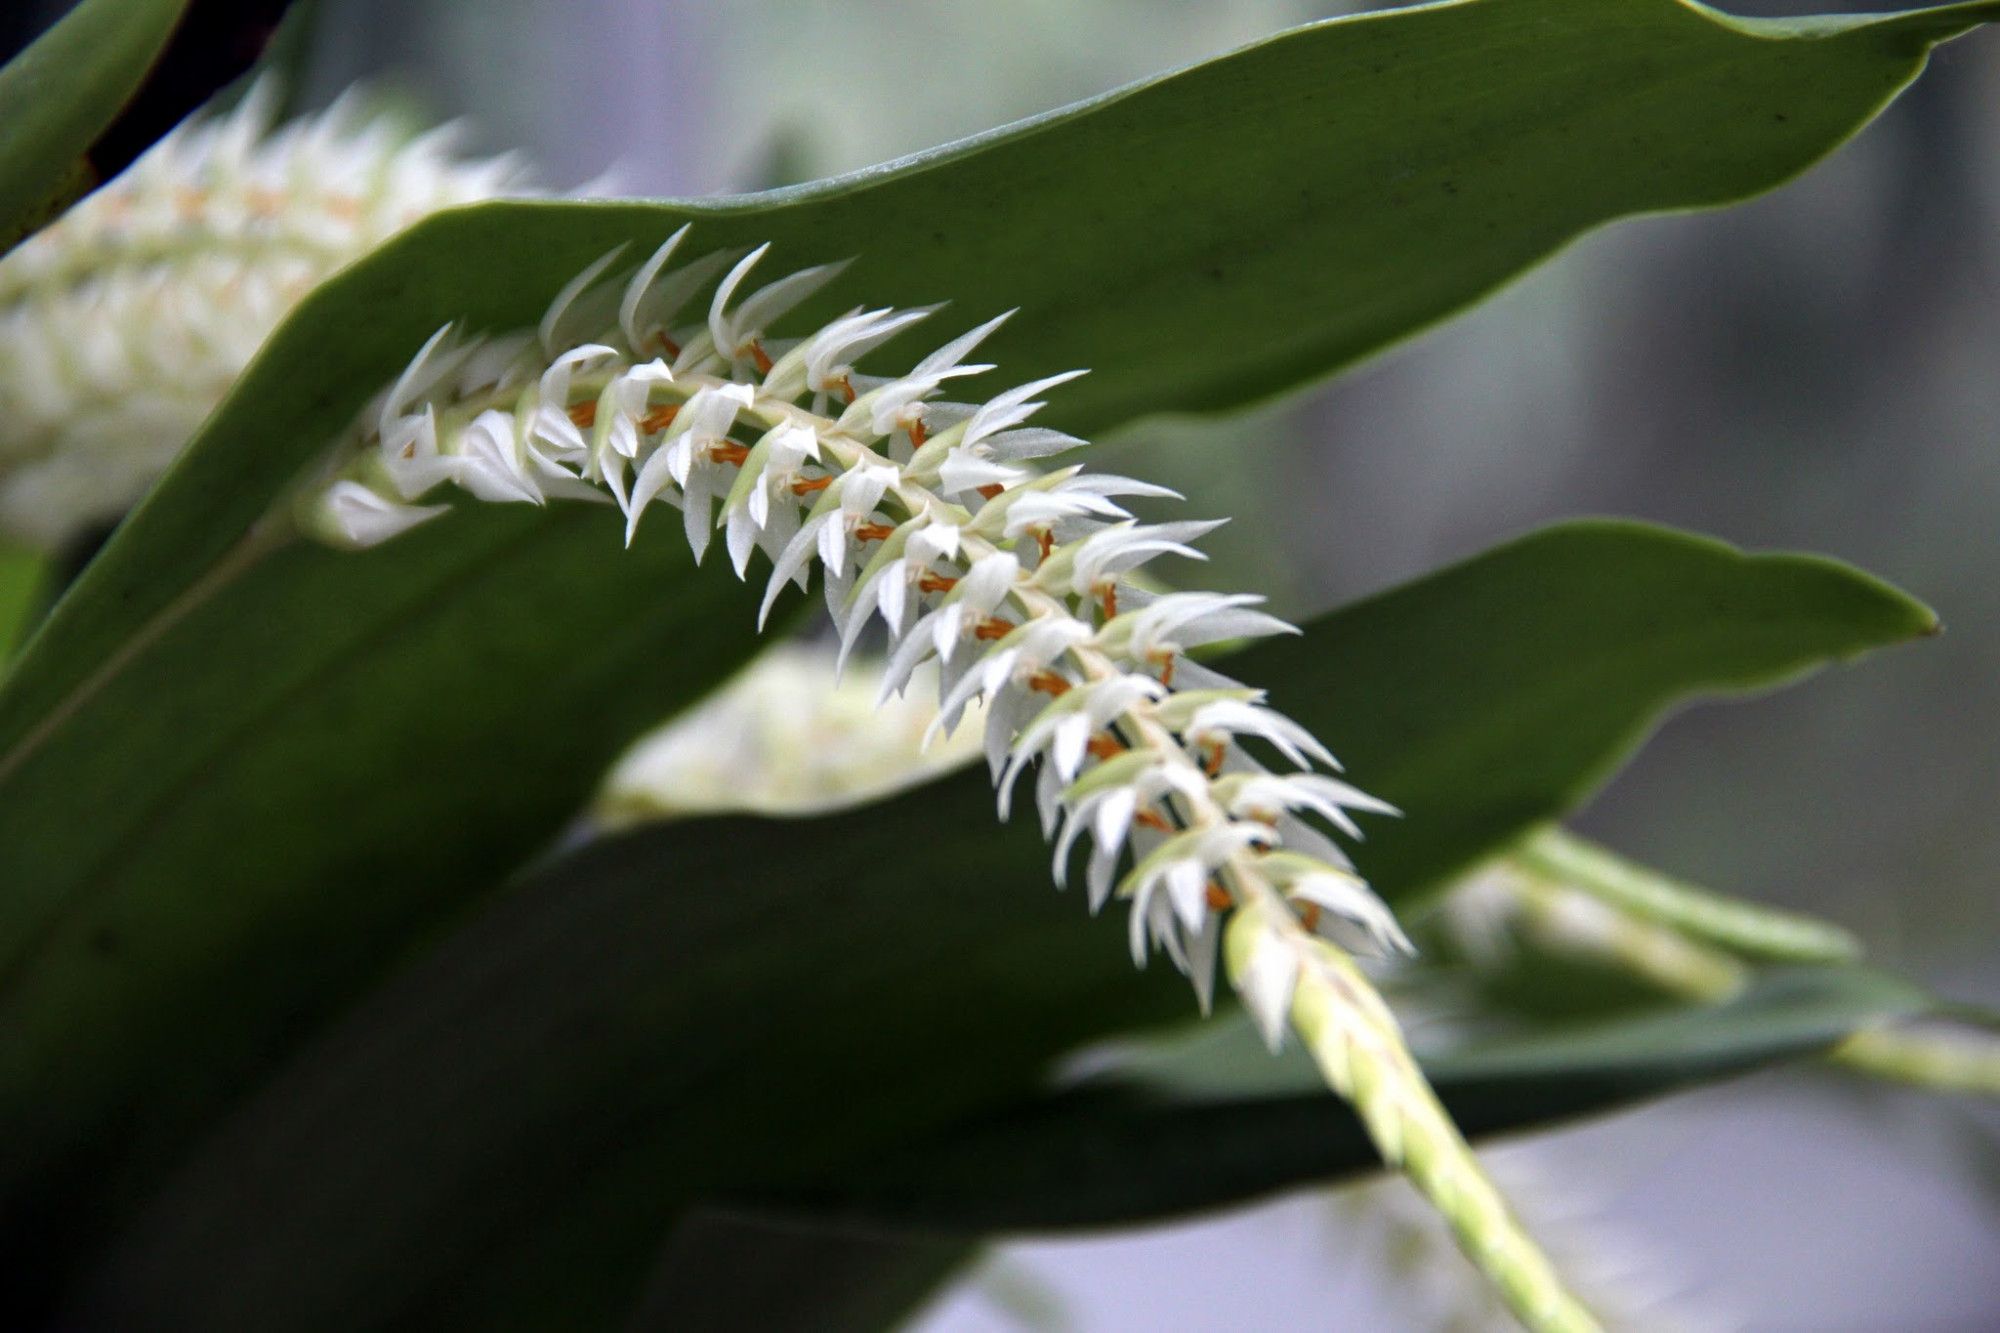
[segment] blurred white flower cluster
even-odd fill
[[[89,525],[118,518],[171,462],[280,320],[320,280],[426,214],[461,203],[533,192],[520,164],[513,158],[473,160],[456,153],[453,126],[413,136],[405,121],[351,92],[325,111],[271,130],[275,91],[268,81],[255,86],[232,112],[194,118],[157,143],[125,172],[0,259],[0,539],[53,550]]]
[[[885,664],[875,659],[853,663],[839,676],[832,644],[797,643],[772,648],[714,697],[638,743],[612,771],[597,807],[597,819],[610,828],[656,818],[735,811],[793,814],[824,811],[875,799],[970,761],[979,754],[977,722],[923,746],[937,714],[934,691],[914,690],[876,706]]]

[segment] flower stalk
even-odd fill
[[[1148,592],[1130,575],[1159,557],[1202,558],[1193,544],[1213,522],[1141,523],[1120,501],[1175,495],[1138,480],[1035,465],[1084,441],[1029,423],[1045,393],[1081,372],[1050,376],[969,405],[941,400],[948,383],[992,369],[968,360],[1006,315],[956,336],[897,378],[866,378],[853,363],[933,311],[855,308],[800,339],[778,340],[769,329],[838,275],[839,265],[818,266],[745,290],[765,248],[672,266],[686,227],[621,282],[606,255],[563,289],[534,333],[471,338],[448,326],[433,336],[300,503],[305,528],[336,545],[371,547],[444,513],[447,486],[482,501],[540,504],[570,498],[616,506],[629,543],[654,509],[675,508],[698,560],[717,531],[740,578],[758,550],[772,562],[760,616],[819,569],[844,658],[876,619],[889,633],[884,699],[935,664],[943,732],[983,700],[984,748],[1005,819],[1027,770],[1060,887],[1081,841],[1090,910],[1124,899],[1135,963],[1163,950],[1208,1008],[1226,930],[1229,978],[1272,1046],[1297,1029],[1335,1090],[1355,1104],[1387,1163],[1406,1168],[1530,1328],[1571,1330],[1595,1327],[1506,1209],[1419,1071],[1391,1016],[1348,952],[1399,953],[1410,946],[1328,831],[1359,837],[1355,813],[1393,813],[1385,804],[1330,775],[1334,756],[1254,689],[1212,671],[1188,654],[1218,641],[1297,631],[1260,610],[1257,596]],[[679,313],[713,283],[705,319]]]
[[[1520,847],[1458,888],[1446,902],[1443,918],[1476,961],[1491,965],[1507,951],[1501,931],[1512,922],[1545,950],[1605,963],[1672,995],[1703,1003],[1721,1002],[1741,992],[1753,976],[1746,958],[1796,962],[1846,962],[1858,957],[1859,944],[1839,926],[1711,893],[1644,869],[1570,834],[1551,828],[1530,836]],[[1855,1073],[1938,1091],[2000,1097],[2000,1040],[1990,1033],[1876,1026],[1858,1031],[1828,1050],[1827,1059]]]

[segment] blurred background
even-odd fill
[[[2000,36],[1982,34],[1944,48],[1931,73],[1854,144],[1780,193],[1725,213],[1641,219],[1590,237],[1469,315],[1322,388],[1235,420],[1146,422],[1113,441],[1107,465],[1175,485],[1237,521],[1211,540],[1217,585],[1260,588],[1298,617],[1383,587],[1547,521],[1583,513],[1634,515],[1708,532],[1748,547],[1825,551],[1884,576],[1939,608],[1949,633],[1753,703],[1705,707],[1673,720],[1579,825],[1620,850],[1716,888],[1833,917],[1861,934],[1877,958],[1957,998],[2000,1003],[2000,500]],[[1379,6],[1275,0],[847,0],[485,0],[318,0],[298,98],[316,106],[359,77],[392,87],[437,117],[467,117],[477,147],[522,151],[556,187],[609,177],[622,194],[693,195],[781,184],[856,169],[1078,99],[1313,19]],[[1549,1230],[1585,1236],[1648,1280],[1665,1279],[1689,1325],[1798,1330],[2000,1330],[2000,1115],[1803,1070],[1753,1078],[1505,1149],[1495,1156]],[[1384,1279],[1384,1211],[1318,1192],[1147,1234],[1004,1245],[917,1319],[927,1333],[1017,1329],[1220,1329],[1242,1327],[1248,1298],[1264,1327],[1430,1328],[1420,1302]],[[1736,2],[1738,13],[1799,13],[1864,5]]]

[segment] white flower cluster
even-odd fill
[[[1065,374],[1023,385],[974,406],[939,401],[947,383],[991,368],[967,361],[1005,315],[951,340],[897,379],[865,379],[851,364],[931,311],[856,308],[800,340],[774,340],[768,328],[833,278],[839,266],[809,268],[743,294],[763,251],[710,255],[669,271],[685,227],[623,283],[603,279],[609,255],[564,289],[534,335],[471,339],[440,329],[376,406],[363,443],[311,500],[310,526],[336,543],[372,546],[445,509],[422,501],[447,482],[483,500],[537,503],[568,496],[610,502],[623,511],[628,541],[654,506],[678,508],[697,557],[718,527],[739,576],[759,549],[773,562],[763,612],[818,564],[845,654],[876,618],[891,642],[881,694],[900,691],[920,665],[937,664],[942,731],[983,698],[986,751],[1005,817],[1019,779],[1038,760],[1034,794],[1062,883],[1078,840],[1094,843],[1084,871],[1091,908],[1129,898],[1134,960],[1160,946],[1209,1002],[1223,919],[1237,906],[1253,906],[1267,936],[1237,985],[1274,1045],[1287,1027],[1296,975],[1313,962],[1315,934],[1372,951],[1408,947],[1394,920],[1312,818],[1354,837],[1353,811],[1387,811],[1386,805],[1323,772],[1271,770],[1244,742],[1265,746],[1301,771],[1334,759],[1306,730],[1266,706],[1262,695],[1187,659],[1188,651],[1220,641],[1296,631],[1257,609],[1258,597],[1140,591],[1127,576],[1159,556],[1200,557],[1190,543],[1213,524],[1137,522],[1118,501],[1172,493],[1126,478],[1031,466],[1083,441],[1027,423]],[[676,316],[720,272],[705,318],[683,324]]]
[[[321,279],[428,213],[453,205],[530,190],[515,159],[466,160],[456,154],[450,127],[412,138],[393,116],[369,113],[357,96],[271,133],[273,89],[262,83],[227,115],[192,120],[162,139],[122,174],[0,260],[0,536],[54,548],[84,525],[118,516],[164,470],[281,318]]]
[[[629,541],[655,506],[676,508],[698,559],[718,528],[739,577],[759,549],[772,561],[762,613],[819,567],[844,658],[878,618],[890,640],[880,695],[898,693],[921,667],[938,673],[938,730],[951,732],[975,701],[984,701],[984,747],[1005,814],[1028,767],[1059,885],[1082,838],[1092,843],[1084,875],[1092,909],[1126,898],[1135,962],[1161,947],[1210,1004],[1217,956],[1269,1044],[1295,1030],[1331,1087],[1353,1104],[1386,1162],[1406,1169],[1522,1320],[1538,1330],[1597,1328],[1508,1210],[1419,1070],[1392,1015],[1345,950],[1407,950],[1399,926],[1316,822],[1358,837],[1351,813],[1389,807],[1321,771],[1336,765],[1318,741],[1248,688],[1188,659],[1188,652],[1221,641],[1296,631],[1257,609],[1258,597],[1145,591],[1130,576],[1159,556],[1200,557],[1191,544],[1213,524],[1140,522],[1119,501],[1171,493],[1131,479],[1034,466],[1084,442],[1028,423],[1061,374],[967,405],[941,400],[948,383],[992,368],[967,361],[1006,316],[961,334],[894,379],[865,378],[852,364],[932,311],[856,308],[800,339],[778,340],[771,327],[837,275],[839,265],[806,269],[739,296],[764,251],[713,254],[669,270],[685,228],[621,283],[604,257],[565,286],[533,333],[469,338],[448,325],[429,340],[301,502],[304,527],[336,545],[372,547],[448,510],[435,493],[451,485],[482,501],[540,504],[569,497],[617,506]],[[681,321],[680,311],[713,283],[705,318]],[[1280,756],[1292,767],[1273,772],[1258,752]]]
[[[833,643],[785,642],[766,651],[714,695],[635,743],[613,769],[591,810],[600,826],[619,827],[652,820],[730,811],[794,814],[815,813],[873,801],[973,760],[978,752],[974,718],[943,743],[927,743],[937,712],[934,692],[914,688],[901,697],[878,703],[885,663],[873,656],[849,664],[844,674],[837,671]]]

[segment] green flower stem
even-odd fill
[[[1261,933],[1274,930],[1303,955],[1290,1010],[1292,1025],[1333,1090],[1352,1104],[1385,1162],[1403,1170],[1449,1224],[1462,1250],[1495,1284],[1518,1319],[1534,1333],[1581,1333],[1601,1326],[1565,1286],[1538,1244],[1527,1234],[1483,1169],[1418,1067],[1394,1019],[1369,980],[1345,953],[1259,906],[1245,906],[1231,917],[1223,946],[1232,980],[1246,976]]]
[[[1513,855],[1527,871],[1552,879],[1612,905],[1635,919],[1655,922],[1688,937],[1752,957],[1804,962],[1835,962],[1856,960],[1863,950],[1853,935],[1832,923],[1767,908],[1686,884],[1622,859],[1605,849],[1553,826],[1525,838]]]
[[[1532,837],[1515,859],[1517,873],[1511,879],[1521,920],[1542,947],[1604,961],[1669,993],[1703,1003],[1719,1002],[1740,992],[1751,976],[1745,961],[1715,944],[1725,935],[1762,946],[1742,950],[1772,957],[1782,943],[1796,948],[1780,957],[1829,962],[1826,956],[1797,950],[1850,937],[1838,927],[1694,889],[1625,861],[1552,828]],[[2000,1040],[1984,1033],[1899,1030],[1885,1027],[1859,1031],[1828,1051],[1827,1059],[1855,1073],[1930,1090],[2000,1097]],[[1685,923],[1699,920],[1707,929],[1690,929]]]
[[[1859,1032],[1834,1049],[1829,1058],[1846,1068],[1876,1078],[1926,1089],[2000,1097],[2000,1042],[1983,1033],[1903,1031],[1879,1027]]]

